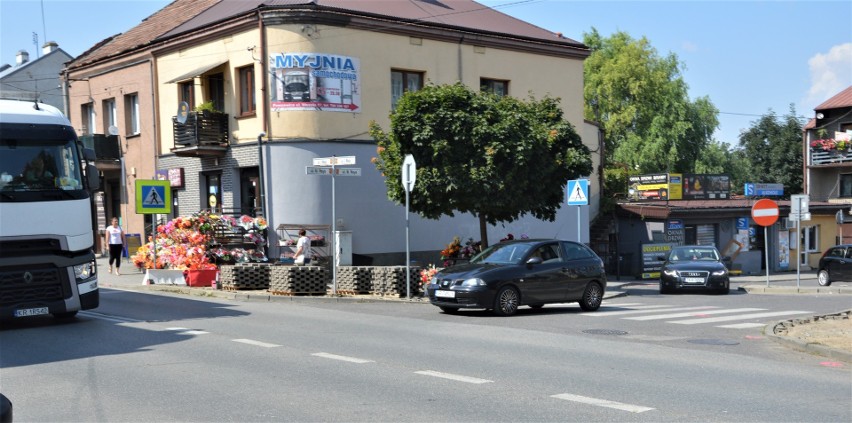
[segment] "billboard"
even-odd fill
[[[683,174],[683,200],[690,200],[725,199],[730,199],[730,176],[725,174],[720,174],[716,175],[710,174]]]
[[[682,198],[682,191],[681,187],[682,179],[682,174],[667,174],[651,174],[630,176],[628,180],[628,197],[630,201],[657,200],[678,200]]]
[[[344,112],[359,113],[361,104],[360,91],[360,63],[358,58],[338,55],[318,53],[282,53],[270,56],[270,94],[271,108],[272,112],[295,110]]]

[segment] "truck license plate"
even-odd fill
[[[14,317],[24,317],[42,315],[46,315],[50,313],[47,307],[39,307],[37,308],[21,309],[15,310]]]
[[[455,296],[455,292],[453,291],[443,290],[439,290],[435,292],[435,296],[437,297],[446,298],[454,298]]]

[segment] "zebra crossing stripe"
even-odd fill
[[[669,312],[678,311],[701,310],[714,309],[719,307],[711,306],[702,306],[698,307],[685,307],[673,308],[651,309],[644,309],[638,310],[635,308],[625,311],[614,311],[598,310],[597,312],[583,313],[581,315],[589,316],[604,317],[625,315],[646,313],[655,312]]]
[[[682,324],[687,325],[707,323],[712,323],[728,321],[752,319],[777,316],[785,315],[804,314],[811,314],[814,312],[806,311],[782,311],[778,312],[755,313],[731,316],[726,316],[711,318],[701,318],[684,320],[672,321],[666,322],[669,323]]]
[[[715,326],[720,328],[737,329],[746,329],[757,328],[766,326],[766,324],[764,323],[741,323],[737,324],[725,325]]]
[[[760,308],[741,308],[739,309],[730,309],[714,310],[702,311],[698,313],[693,312],[679,313],[633,317],[626,317],[625,320],[635,320],[639,321],[654,320],[659,320],[672,318],[689,317],[703,318],[703,315],[725,314],[767,310]]]

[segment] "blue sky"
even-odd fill
[[[604,1],[534,0],[484,0],[480,2],[520,19],[579,41],[593,26],[605,37],[616,31],[625,31],[635,38],[646,37],[662,56],[673,52],[684,63],[683,72],[691,97],[708,96],[720,111],[720,128],[714,136],[719,140],[736,145],[740,131],[771,109],[780,115],[786,115],[792,102],[799,116],[813,117],[813,108],[852,83],[852,1]],[[14,64],[16,51],[25,49],[34,59],[38,54],[33,41],[33,32],[37,32],[40,46],[47,40],[56,42],[70,55],[77,56],[104,38],[128,30],[170,2],[161,0],[114,0],[92,1],[50,0],[0,0],[0,63]]]

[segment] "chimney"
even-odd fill
[[[42,47],[42,55],[46,55],[58,49],[58,45],[55,41],[50,41],[45,43]]]
[[[25,50],[19,50],[16,56],[16,65],[19,66],[24,64],[28,62],[29,60],[29,55],[27,51]]]

